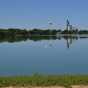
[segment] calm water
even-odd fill
[[[35,40],[31,39],[31,40],[29,39],[25,41],[13,42],[14,43],[10,42],[4,41],[0,43],[0,75],[28,75],[36,73],[43,74],[77,74],[88,74],[88,38],[54,38],[50,37],[52,38],[46,39],[47,38],[43,39]]]

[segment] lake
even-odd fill
[[[88,37],[54,37],[50,36],[48,37],[36,37],[30,38],[25,40],[25,39],[17,39],[13,41],[5,40],[0,40],[0,75],[6,76],[11,75],[9,76],[16,75],[29,75],[37,73],[42,74],[55,74],[53,75],[60,74],[88,74]]]

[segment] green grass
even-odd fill
[[[88,85],[88,75],[75,75],[71,76],[67,75],[51,75],[47,76],[43,75],[34,75],[30,76],[24,76],[10,77],[0,77],[0,87],[11,86],[61,86],[70,87],[70,85],[78,85],[83,84],[84,85]]]

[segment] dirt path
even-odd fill
[[[55,86],[57,87],[53,86],[51,87],[0,87],[3,88],[64,88],[66,87],[62,87],[58,86],[59,87]]]
[[[66,88],[64,87],[58,86],[54,87],[56,86],[53,86],[49,87],[0,87],[1,88]],[[76,86],[72,86],[72,88],[88,88],[88,86],[82,85],[74,85]]]
[[[72,88],[88,88],[88,84],[87,86],[81,85],[74,85],[76,86],[72,86]]]

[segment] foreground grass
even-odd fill
[[[88,85],[88,75],[75,75],[71,76],[67,75],[51,75],[47,76],[43,75],[35,75],[31,76],[24,76],[10,77],[0,77],[0,87],[15,86],[63,86],[71,88],[69,87],[72,85]]]

